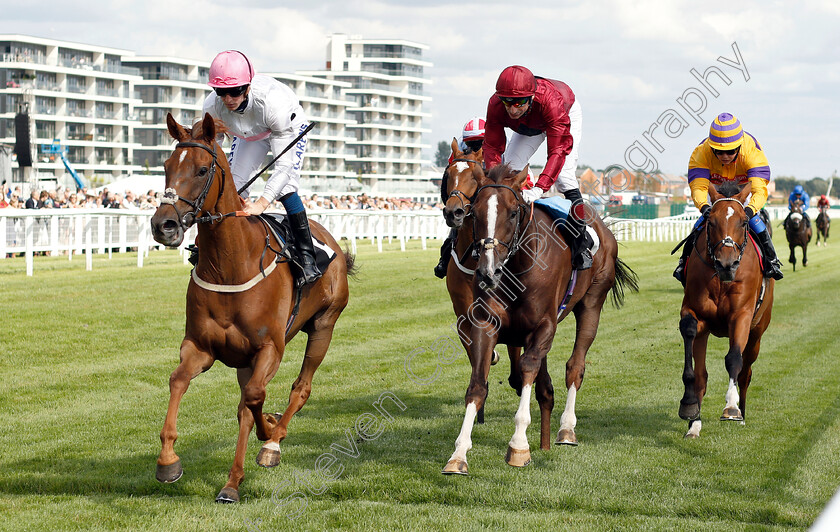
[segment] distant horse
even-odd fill
[[[156,478],[162,482],[175,482],[184,473],[179,458],[174,451],[177,415],[180,402],[192,379],[212,366],[215,360],[236,369],[241,395],[237,413],[239,432],[234,461],[227,482],[216,498],[217,502],[238,502],[249,433],[255,425],[258,439],[265,442],[257,457],[257,464],[271,468],[279,463],[280,443],[286,436],[289,422],[310,396],[313,375],[323,359],[330,343],[335,322],[349,301],[347,274],[353,272],[353,256],[343,252],[328,232],[317,223],[310,221],[313,236],[326,243],[340,259],[332,261],[318,282],[297,289],[287,261],[281,260],[283,243],[277,241],[261,218],[242,216],[240,200],[225,156],[214,137],[225,129],[208,114],[191,130],[181,127],[169,113],[167,120],[168,131],[178,143],[172,155],[164,164],[167,186],[163,202],[151,220],[154,239],[167,246],[179,246],[190,225],[198,223],[199,258],[187,290],[186,331],[180,349],[180,363],[169,379],[170,400],[161,436],[162,448],[157,463]],[[300,374],[292,386],[288,406],[282,416],[263,413],[267,385],[277,371],[287,343],[302,329],[308,338]]]
[[[443,212],[447,225],[458,230],[447,272],[446,285],[452,302],[455,315],[459,317],[456,326],[459,337],[469,357],[470,350],[470,334],[472,325],[469,319],[463,319],[473,302],[473,291],[472,287],[476,261],[472,256],[473,244],[473,218],[470,213],[471,199],[477,188],[477,183],[474,171],[479,171],[483,162],[483,151],[465,153],[460,150],[455,139],[451,146],[454,156],[452,163],[448,165],[443,177],[442,196],[445,201]],[[511,363],[511,371],[508,382],[519,393],[521,389],[518,367],[521,347],[509,346],[508,353]],[[484,411],[482,406],[477,415],[477,423],[483,423]],[[492,363],[498,362],[498,353],[494,350]]]
[[[550,417],[554,404],[554,390],[547,369],[546,356],[551,347],[558,322],[573,311],[577,324],[574,350],[566,366],[567,401],[556,443],[577,445],[575,403],[584,375],[586,354],[595,337],[603,303],[611,290],[615,305],[622,305],[625,286],[637,290],[636,276],[617,256],[617,243],[611,232],[591,210],[587,212],[600,243],[590,270],[572,270],[570,249],[549,215],[522,202],[521,187],[528,174],[527,168],[518,173],[500,164],[486,175],[476,168],[477,188],[472,201],[473,243],[479,255],[473,282],[473,303],[463,316],[471,321],[469,354],[473,373],[465,396],[466,412],[454,452],[443,470],[444,474],[467,474],[467,453],[472,446],[471,433],[476,414],[484,406],[491,355],[496,343],[525,347],[518,367],[521,384],[521,399],[515,418],[515,431],[506,456],[507,464],[520,467],[530,463],[530,449],[526,434],[530,419],[531,388],[535,385],[541,415],[540,448],[550,448]]]
[[[796,263],[795,248],[798,246],[802,248],[802,265],[807,267],[807,248],[812,236],[812,229],[808,227],[804,219],[803,212],[803,202],[799,200],[794,202],[789,215],[784,224],[786,235],[790,250],[789,262],[793,264],[793,271],[795,271]]]
[[[829,235],[830,225],[830,218],[826,207],[820,207],[820,213],[815,221],[817,229],[817,234],[816,245],[820,247],[820,239],[822,236],[823,244],[827,246],[827,239]]]
[[[747,390],[751,379],[752,365],[758,357],[761,338],[771,320],[775,279],[763,277],[757,248],[748,235],[748,219],[743,204],[750,192],[749,186],[739,191],[737,185],[726,183],[718,190],[710,186],[709,193],[712,204],[704,230],[698,237],[686,265],[686,280],[680,316],[679,328],[685,344],[685,364],[682,378],[685,390],[679,409],[679,417],[690,421],[686,438],[698,438],[701,428],[700,411],[707,384],[706,351],[709,334],[729,338],[730,347],[724,361],[729,377],[729,386],[725,395],[726,403],[721,420],[744,421]]]

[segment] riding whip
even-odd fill
[[[278,154],[277,154],[273,160],[264,167],[245,184],[236,191],[239,195],[246,189],[264,172],[270,167],[284,154],[302,139],[310,130],[314,128],[315,124],[314,122],[308,125],[289,145]]]

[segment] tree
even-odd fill
[[[446,166],[448,162],[451,151],[451,144],[444,141],[440,141],[437,146],[437,150],[435,154],[435,164],[438,166]]]

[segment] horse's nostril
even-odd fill
[[[453,216],[456,218],[463,218],[465,214],[465,212],[463,208],[456,208],[453,212]]]
[[[169,219],[162,223],[161,225],[161,229],[165,231],[175,231],[177,228],[177,222],[173,220]]]

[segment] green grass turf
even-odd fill
[[[837,488],[840,463],[840,365],[836,304],[840,292],[839,247],[811,248],[810,264],[778,282],[772,321],[753,371],[745,426],[717,421],[724,404],[726,339],[709,340],[709,390],[703,405],[704,428],[698,441],[682,439],[688,424],[677,417],[683,358],[677,323],[682,292],[671,274],[676,260],[668,254],[674,243],[626,243],[619,254],[639,274],[641,293],[628,295],[624,309],[605,308],[577,403],[579,446],[538,450],[539,409],[532,399],[532,465],[520,470],[503,463],[518,398],[507,385],[507,360],[492,368],[485,424],[474,427],[469,477],[446,477],[439,473],[452,451],[463,417],[470,367],[459,345],[454,361],[435,361],[434,342],[454,340],[452,311],[444,283],[431,275],[439,253],[434,246],[424,252],[415,241],[404,254],[394,243],[381,255],[368,242],[358,247],[359,280],[351,282],[351,302],[338,323],[331,349],[316,375],[311,399],[291,423],[279,467],[267,471],[254,463],[259,444],[252,433],[239,506],[217,505],[212,501],[226,479],[234,451],[238,394],[234,371],[219,364],[194,380],[181,405],[176,446],[186,472],[176,484],[162,485],[153,478],[161,428],[168,398],[168,375],[176,367],[184,323],[184,297],[189,270],[174,251],[153,252],[140,270],[133,255],[95,256],[92,272],[84,270],[84,258],[36,257],[34,277],[26,277],[23,258],[0,260],[3,318],[0,353],[0,527],[4,530],[388,530],[735,530],[807,529]],[[282,410],[301,363],[304,334],[292,342],[269,389],[268,410]],[[574,322],[561,323],[548,362],[557,392],[553,428],[556,432],[565,399],[562,373],[571,349]],[[376,416],[379,436],[364,442],[353,427],[365,412]],[[327,452],[337,457],[329,482],[316,474],[316,460]],[[384,401],[390,421],[372,405],[383,392],[391,392],[406,408]],[[405,360],[413,353],[414,380],[405,371]],[[780,256],[787,256],[782,235],[777,235]],[[334,450],[356,446],[354,457]]]

